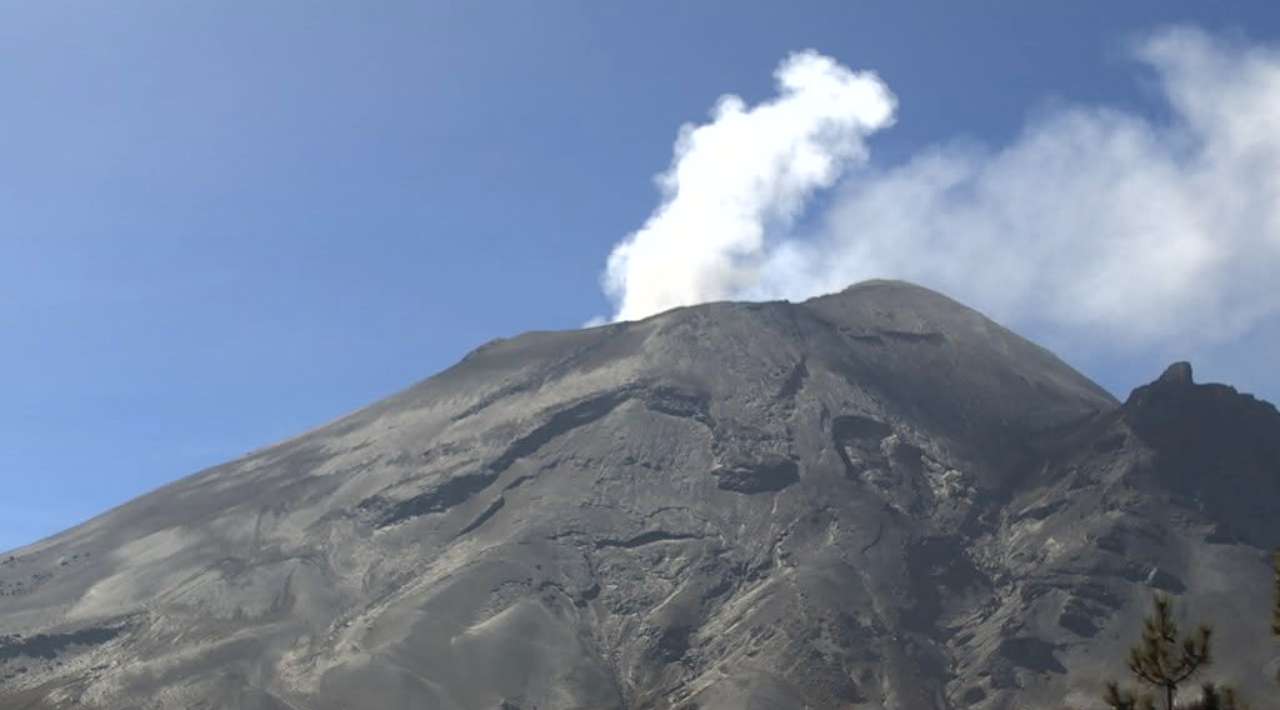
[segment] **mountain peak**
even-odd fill
[[[1192,365],[1188,362],[1184,361],[1179,361],[1170,365],[1162,374],[1158,379],[1157,383],[1168,385],[1194,385]]]
[[[1179,509],[1180,529],[1141,512],[1170,476],[1140,488],[1113,486],[1165,440],[1144,436],[1172,432],[1189,448],[1174,461],[1275,462],[1255,443],[1275,439],[1273,420],[1255,417],[1232,458],[1203,442],[1202,420],[1236,422],[1203,407],[1239,404],[1217,385],[1192,385],[1190,367],[1178,365],[1123,405],[1048,351],[941,294],[901,281],[872,281],[801,303],[707,303],[605,328],[527,334],[490,343],[444,372],[326,427],[177,482],[0,561],[0,707],[48,697],[87,708],[141,707],[161,696],[169,706],[328,710],[346,707],[481,709],[499,707],[637,709],[864,706],[908,710],[1021,707],[1028,687],[1048,698],[1110,645],[1126,622],[1119,610],[1146,595],[1149,579],[1197,593],[1186,559],[1209,559],[1201,532],[1213,511],[1241,511],[1230,540],[1265,540],[1274,530],[1273,497],[1202,474],[1197,485],[1231,488],[1239,498],[1194,494],[1218,507]],[[1225,574],[1266,570],[1236,563]]]

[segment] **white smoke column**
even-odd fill
[[[712,124],[684,129],[671,170],[661,177],[667,199],[644,227],[613,250],[605,287],[618,305],[617,318],[630,319],[679,305],[716,299],[801,298],[839,290],[866,278],[903,278],[934,288],[1078,355],[1139,349],[1186,351],[1228,343],[1280,324],[1280,53],[1275,48],[1225,41],[1190,28],[1157,32],[1135,46],[1136,58],[1154,70],[1170,112],[1159,119],[1109,107],[1069,106],[1041,115],[1007,145],[988,149],[949,145],[929,148],[895,169],[861,169],[839,186],[813,237],[788,236],[786,228],[815,190],[832,184],[845,167],[866,160],[862,138],[892,121],[894,98],[873,75],[854,73],[814,53],[792,56],[779,69],[780,97],[747,111],[737,98],[724,98]]]
[[[828,57],[809,51],[790,55],[775,71],[779,96],[749,109],[738,96],[726,95],[718,101],[709,124],[682,126],[670,169],[658,177],[664,200],[642,227],[615,247],[608,260],[603,286],[616,305],[615,320],[633,320],[674,307],[736,296],[758,287],[758,270],[766,255],[766,230],[786,228],[801,212],[815,190],[831,186],[849,165],[865,160],[864,136],[892,123],[895,99],[874,74],[853,72]]]
[[[826,216],[822,238],[778,243],[760,272],[761,288],[737,295],[800,298],[836,290],[869,277],[897,277],[925,284],[1076,351],[1083,342],[1095,351],[1169,347],[1182,351],[1235,339],[1280,314],[1280,55],[1273,49],[1224,42],[1186,28],[1162,31],[1136,46],[1136,57],[1154,69],[1172,112],[1163,121],[1100,106],[1062,108],[1029,125],[1013,143],[992,152],[947,146],[923,152],[901,167],[877,173],[868,170],[842,187]]]

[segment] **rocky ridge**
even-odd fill
[[[805,303],[710,304],[583,331],[531,334],[488,344],[436,377],[316,431],[174,483],[49,540],[0,556],[0,707],[405,708],[543,710],[562,708],[1047,708],[1094,703],[1102,677],[1112,675],[1153,589],[1174,593],[1218,624],[1224,667],[1256,670],[1260,680],[1275,654],[1263,634],[1270,592],[1266,551],[1280,541],[1280,413],[1224,385],[1197,385],[1183,363],[1121,403],[1050,353],[939,294],[900,282],[870,282]]]

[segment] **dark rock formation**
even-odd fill
[[[1176,593],[1218,625],[1224,667],[1262,668],[1272,654],[1264,631],[1270,591],[1266,549],[1280,541],[1280,418],[1273,407],[1219,385],[1198,385],[1180,364],[1121,404],[1054,356],[947,298],[905,283],[873,282],[800,304],[715,304],[675,310],[640,322],[563,333],[536,333],[488,344],[442,374],[320,430],[177,482],[65,533],[0,558],[0,707],[333,709],[652,708],[1051,708],[1092,705],[1156,588]]]

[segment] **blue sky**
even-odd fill
[[[866,211],[851,193],[858,180],[905,174],[940,149],[975,174],[1071,106],[1098,107],[1157,128],[1179,121],[1151,66],[1135,60],[1134,47],[1172,24],[1199,29],[1223,53],[1280,42],[1280,11],[1270,2],[599,3],[595,2],[278,3],[0,2],[0,392],[0,549],[32,542],[167,482],[332,419],[437,372],[483,341],[532,329],[571,328],[616,309],[600,287],[606,260],[619,242],[643,226],[662,200],[653,178],[669,168],[678,127],[705,121],[718,96],[733,92],[750,107],[775,95],[773,72],[790,53],[809,48],[854,71],[873,70],[897,99],[894,125],[864,136],[868,155],[829,189],[815,189],[788,230],[798,235],[837,228]],[[1223,379],[1272,399],[1280,397],[1280,377],[1269,372],[1280,328],[1269,311],[1206,341],[1174,329],[1123,346],[1086,346],[1074,312],[1045,314],[992,301],[993,307],[1121,396],[1175,357],[1193,356],[1204,378]],[[1259,292],[1237,289],[1224,296],[1225,308]],[[1125,329],[1112,323],[1096,331],[1102,341]],[[1270,262],[1262,260],[1250,278],[1266,280]]]

